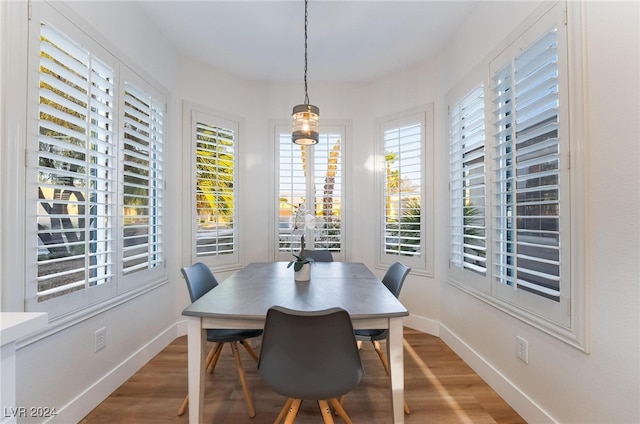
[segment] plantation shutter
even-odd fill
[[[422,160],[423,125],[419,119],[408,123],[383,129],[383,146],[385,158],[384,183],[384,253],[388,255],[421,256],[421,208],[422,174],[421,166]]]
[[[450,208],[451,212],[450,221],[451,244],[450,261],[452,267],[469,270],[486,275],[486,170],[485,166],[484,85],[481,84],[470,92],[450,109]]]
[[[115,155],[113,126],[114,88],[114,71],[90,52],[49,25],[42,22],[40,29],[40,49],[37,189],[39,199],[37,209],[38,269],[36,298],[39,302],[68,293],[111,282],[114,271],[114,253]]]
[[[124,97],[123,182],[123,233],[122,268],[125,275],[160,266],[164,262],[163,245],[164,158],[163,153],[163,132],[164,108],[163,104],[129,82],[125,82]]]
[[[319,143],[314,146],[314,171],[313,175],[315,199],[315,210],[316,224],[314,230],[314,249],[340,252],[342,244],[342,161],[341,143],[342,139],[341,134],[322,128],[323,132],[319,135]]]
[[[308,195],[307,185],[308,187],[307,177],[309,170],[309,150],[308,146],[294,144],[291,140],[291,133],[280,133],[278,137],[279,153],[279,178],[278,239],[278,252],[300,252],[301,246],[301,236],[304,232],[304,217]]]
[[[560,162],[558,128],[558,72],[557,33],[555,28],[517,55],[512,63],[496,73],[493,79],[493,92],[496,111],[494,115],[497,134],[496,159],[495,209],[496,213],[496,257],[495,278],[501,283],[558,301],[560,297],[560,205],[559,198],[560,176]]]
[[[210,121],[203,116],[198,116],[195,122],[196,168],[196,252],[197,256],[219,256],[237,253],[237,243],[235,223],[236,206],[235,175],[236,158],[235,154],[237,129],[233,123],[226,125],[218,125]]]
[[[343,237],[342,232],[342,204],[343,194],[342,145],[344,137],[344,127],[328,125],[320,127],[319,143],[312,146],[303,146],[292,143],[290,133],[278,132],[279,154],[279,183],[278,234],[278,252],[299,253],[301,246],[301,237],[304,233],[306,249],[331,250],[334,254],[342,252]],[[313,228],[307,228],[306,214],[314,217]]]

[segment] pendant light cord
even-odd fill
[[[305,0],[305,11],[304,34],[304,77],[305,97],[304,104],[307,105],[309,104],[308,88],[307,79],[307,38],[308,16],[308,0]]]

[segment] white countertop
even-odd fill
[[[2,312],[0,315],[0,345],[3,346],[42,328],[46,327],[48,320],[47,313],[31,312]]]

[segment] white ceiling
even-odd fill
[[[437,53],[480,0],[352,1],[310,0],[308,8],[308,81],[353,81],[374,79],[392,71],[416,64]],[[278,81],[302,79],[304,70],[304,0],[260,1],[211,1],[137,1],[136,5],[176,48],[188,56],[196,58],[217,68],[248,79]]]

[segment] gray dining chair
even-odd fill
[[[386,357],[381,348],[379,340],[387,340],[388,334],[388,329],[364,329],[355,331],[355,336],[357,341],[358,349],[361,348],[363,341],[371,342],[382,363],[387,375],[389,375],[389,365]],[[398,298],[404,282],[411,269],[400,262],[396,262],[389,267],[382,280],[383,283],[394,296]],[[404,410],[405,414],[410,414],[410,410],[406,401],[404,403]]]
[[[303,256],[311,258],[316,262],[333,262],[333,257],[331,251],[327,250],[306,250],[306,248],[303,252]]]
[[[258,357],[249,344],[248,339],[260,336],[264,332],[260,329],[246,329],[241,330],[233,329],[207,329],[207,341],[215,343],[205,360],[205,367],[209,373],[213,373],[223,347],[226,343],[230,344],[233,355],[235,359],[236,367],[241,383],[250,417],[255,417],[255,410],[252,398],[250,394],[238,348],[238,342],[242,344],[253,359],[257,362]],[[195,301],[216,287],[218,283],[215,277],[207,265],[199,262],[187,267],[182,268],[181,271],[185,279],[189,293],[191,301]],[[179,417],[184,414],[188,405],[188,394],[184,400],[178,412]]]
[[[279,424],[286,416],[286,422],[290,424],[294,421],[303,399],[316,400],[320,408],[324,423],[333,423],[329,403],[333,406],[337,414],[347,423],[351,421],[337,398],[350,391],[360,383],[364,372],[354,335],[352,323],[348,312],[340,308],[309,312],[297,311],[274,305],[267,312],[258,366],[259,373],[263,380],[272,390],[288,398],[274,422]]]

